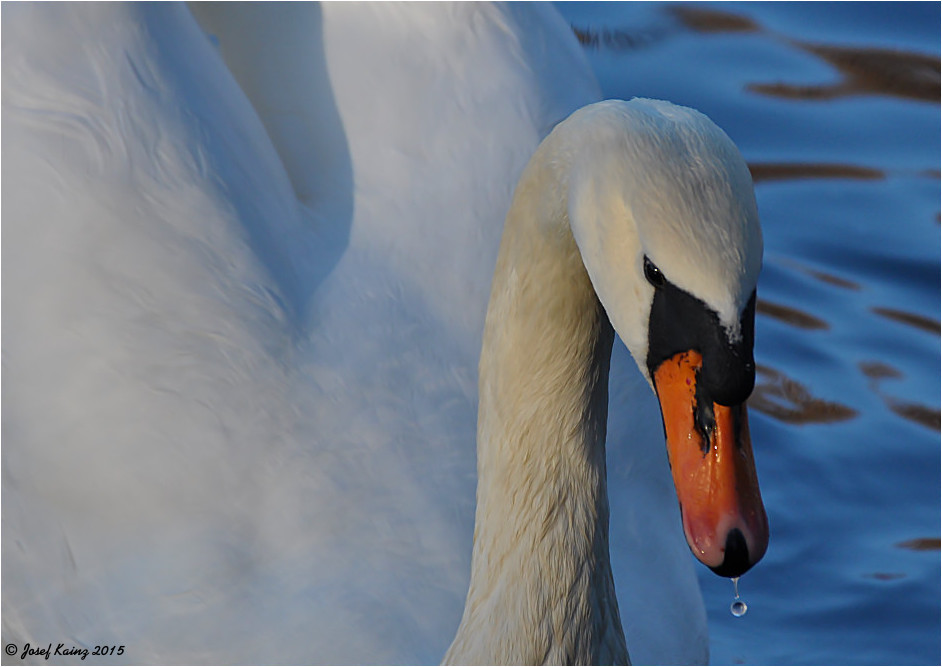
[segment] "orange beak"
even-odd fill
[[[677,354],[663,362],[654,372],[654,383],[661,407],[672,474],[680,504],[684,531],[689,547],[697,558],[721,576],[738,577],[761,559],[767,548],[769,535],[767,518],[761,498],[750,439],[745,405],[725,406],[711,402],[707,405],[698,405],[697,383],[703,357],[693,350]]]

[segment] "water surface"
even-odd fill
[[[753,443],[772,534],[768,556],[739,583],[750,612],[740,620],[730,615],[731,583],[699,568],[710,624],[712,661],[717,664],[940,664],[940,221],[939,4],[933,3],[560,4],[560,10],[577,31],[607,97],[655,96],[698,108],[723,127],[738,145],[752,168],[767,247],[757,310],[758,387],[751,401]]]

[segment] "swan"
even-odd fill
[[[748,394],[752,297],[761,259],[761,237],[747,173],[728,138],[696,113],[657,102],[602,103],[587,65],[564,21],[547,6],[279,5],[17,5],[5,8],[3,25],[4,247],[3,639],[6,645],[122,646],[127,662],[306,662],[627,661],[656,662],[705,662],[706,619],[683,532],[705,564],[730,575],[761,558],[764,519],[751,465],[737,471],[749,488],[712,513],[689,483],[679,512],[654,395],[676,394],[663,421],[682,426],[693,413],[687,379],[710,376],[714,386],[734,385],[713,411],[699,409],[694,436],[747,428],[740,411],[722,409]],[[738,563],[727,567],[718,554],[738,527]],[[698,322],[694,343],[670,321]],[[672,454],[675,474],[697,462]],[[520,449],[507,447],[524,430],[531,435]],[[657,340],[645,327],[661,321]]]
[[[739,576],[761,558],[767,547],[768,527],[757,484],[744,404],[754,385],[753,339],[755,287],[761,262],[761,237],[748,169],[730,140],[702,114],[663,101],[602,101],[574,112],[540,145],[520,179],[506,222],[488,309],[481,360],[478,434],[479,478],[472,576],[462,623],[446,660],[458,664],[623,664],[628,660],[609,559],[605,449],[610,355],[616,330],[659,395],[687,541],[696,556],[720,575]]]

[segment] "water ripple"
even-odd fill
[[[886,318],[939,336],[942,331],[942,326],[939,321],[920,315],[886,307],[872,307],[870,310],[876,314]]]
[[[791,424],[829,423],[848,420],[857,416],[858,412],[854,409],[836,402],[826,401],[812,396],[808,389],[800,383],[781,372],[772,368],[757,364],[757,383],[753,394],[749,400],[749,407],[780,421]]]
[[[793,179],[820,179],[824,178],[839,179],[872,180],[883,180],[887,177],[884,171],[876,169],[846,164],[783,163],[750,163],[749,168],[754,182],[758,184],[763,181]]]
[[[879,396],[890,410],[897,415],[912,422],[936,431],[942,430],[942,414],[939,409],[934,408],[918,403],[898,399],[888,395],[881,390],[880,385],[885,379],[898,379],[903,377],[903,373],[894,367],[879,361],[862,362],[858,365],[861,371],[869,380],[870,389]]]
[[[671,6],[670,11],[685,27],[696,32],[707,33],[730,32],[760,32],[764,30],[750,18],[729,12],[682,5],[680,6]]]
[[[772,302],[766,299],[757,300],[756,309],[757,313],[768,316],[788,324],[802,329],[817,330],[825,330],[830,328],[828,323],[814,316],[792,307]]]
[[[746,89],[765,95],[791,99],[822,100],[864,94],[897,97],[930,102],[938,104],[940,99],[940,62],[938,58],[916,53],[888,49],[815,45],[793,41],[793,45],[820,58],[836,68],[844,78],[835,84],[817,85],[797,85],[781,83],[763,84],[750,84]]]
[[[586,48],[595,49],[602,49],[618,51],[632,51],[642,49],[662,40],[668,33],[666,29],[656,27],[636,29],[596,29],[589,27],[570,26],[581,45]]]
[[[917,551],[939,551],[942,546],[942,540],[937,537],[928,537],[924,538],[917,538],[904,541],[896,544],[896,547]]]
[[[798,267],[802,272],[822,282],[845,289],[859,291],[863,288],[860,284],[845,278],[839,277],[823,271],[806,267]]]
[[[782,83],[752,83],[747,89],[765,95],[791,99],[820,100],[861,94],[880,95],[940,103],[940,62],[938,57],[895,49],[822,45],[794,40],[767,30],[749,18],[729,12],[683,6],[671,7],[671,13],[688,29],[703,33],[730,32],[761,32],[778,39],[819,58],[838,70],[843,79],[835,84],[817,85],[798,85]]]
[[[900,573],[874,572],[864,576],[875,579],[879,581],[890,581],[899,579],[907,577],[905,573]]]

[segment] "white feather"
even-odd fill
[[[539,6],[242,5],[196,11],[204,27],[219,39],[217,51],[183,5],[46,5],[5,6],[3,26],[4,336],[3,435],[4,639],[11,642],[125,645],[127,662],[431,662],[441,659],[458,626],[468,580],[474,500],[476,371],[485,311],[502,225],[515,182],[538,142],[558,120],[597,97],[597,88],[569,30],[550,8]],[[653,398],[616,341],[608,434],[613,569],[632,657],[643,662],[692,662],[706,659],[705,616],[679,522]]]

